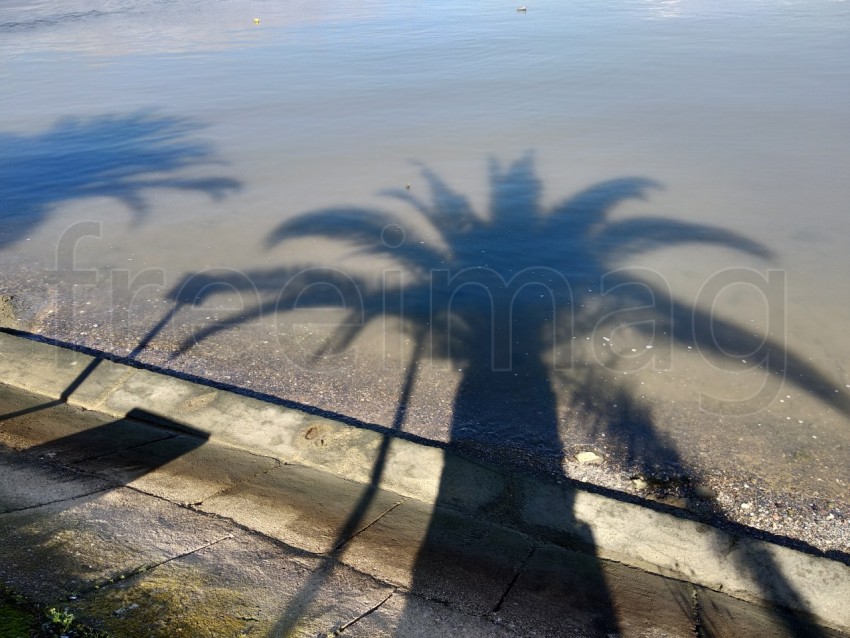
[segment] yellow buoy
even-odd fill
[[[255,25],[259,25],[260,23],[260,19],[255,17],[253,21]]]

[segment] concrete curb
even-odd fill
[[[316,468],[359,483],[370,484],[376,463],[383,463],[378,487],[430,504],[439,503],[479,518],[511,527],[547,541],[567,546],[586,545],[599,557],[711,589],[748,602],[774,604],[814,616],[819,623],[843,631],[850,630],[850,566],[746,536],[736,536],[710,526],[556,482],[510,474],[451,454],[444,450],[354,427],[334,420],[173,377],[93,357],[75,351],[15,335],[0,333],[0,382],[119,419],[138,408],[208,433],[210,440],[290,463]],[[503,507],[508,498],[513,506]]]

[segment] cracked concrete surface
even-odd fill
[[[839,636],[837,632],[679,580],[561,546],[491,520],[471,519],[467,513],[259,454],[217,443],[157,414],[154,419],[112,418],[0,385],[0,485],[0,579],[43,605],[60,605],[119,636],[239,636],[427,636],[456,634],[467,636],[690,636],[696,635]],[[500,492],[495,480],[483,492]]]

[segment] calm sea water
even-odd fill
[[[850,250],[850,3],[839,1],[630,0],[528,3],[526,13],[507,2],[69,2],[5,2],[0,8],[0,288],[18,298],[21,326],[126,355],[176,303],[179,311],[152,339],[143,359],[421,435],[550,459],[590,446],[627,465],[672,462],[704,469],[724,467],[768,475],[780,486],[805,484],[824,493],[847,491],[850,440],[850,336]]]

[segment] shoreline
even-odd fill
[[[576,445],[564,463],[561,475],[534,462],[503,455],[478,445],[453,444],[404,431],[249,388],[150,363],[12,328],[0,328],[0,344],[21,356],[30,344],[59,349],[67,356],[91,357],[117,368],[123,367],[173,380],[177,383],[232,395],[237,400],[244,400],[332,423],[367,437],[387,437],[436,454],[449,453],[462,455],[475,463],[548,481],[573,483],[580,489],[619,499],[687,519],[703,522],[735,534],[751,536],[850,565],[850,503],[809,495],[797,495],[773,489],[758,477],[741,472],[731,476],[721,471],[702,471],[698,474],[671,473],[668,468],[637,474],[607,458],[578,461],[576,453],[589,446]],[[42,388],[22,381],[16,386],[43,394],[46,386],[57,399],[61,392],[45,371],[41,377]],[[0,371],[6,375],[26,375],[4,361]],[[90,405],[72,395],[69,402],[90,409]],[[361,472],[360,481],[368,483],[368,475]]]

